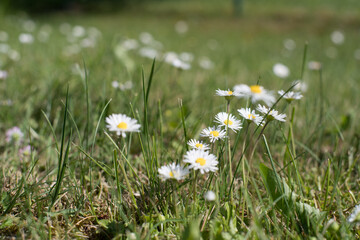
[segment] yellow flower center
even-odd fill
[[[170,177],[174,177],[174,175],[172,171],[170,171],[169,175]]]
[[[254,85],[250,86],[250,88],[251,92],[256,93],[261,93],[262,91],[261,86],[257,85]]]
[[[219,136],[219,132],[217,131],[211,131],[210,134],[211,135],[215,136],[213,137],[218,137]]]
[[[203,158],[198,158],[196,161],[196,163],[198,163],[202,166],[204,166],[206,164],[206,160]]]
[[[118,124],[117,127],[124,130],[128,128],[127,123],[123,122],[122,122]]]
[[[232,125],[234,123],[230,120],[225,120],[224,123],[226,125]]]
[[[195,148],[199,148],[202,149],[203,148],[203,144],[199,143],[198,142],[195,146],[197,147]]]
[[[255,119],[255,116],[251,114],[249,114],[248,117],[250,119]]]
[[[228,91],[228,95],[232,95],[234,93],[232,91]]]

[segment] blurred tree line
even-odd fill
[[[52,11],[64,11],[68,10],[81,11],[109,11],[125,7],[125,6],[143,1],[145,0],[0,0],[0,6],[6,11],[15,11],[20,10],[25,11],[31,13],[40,13]]]

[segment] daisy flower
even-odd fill
[[[266,116],[266,117],[268,121],[277,120],[283,122],[285,122],[286,114],[279,114],[277,110],[273,110],[273,108],[270,112],[270,108],[268,108],[259,104],[257,108],[258,111],[268,116]]]
[[[106,118],[107,128],[111,131],[116,132],[117,135],[122,135],[122,137],[126,137],[126,133],[129,132],[140,132],[140,129],[141,125],[137,123],[137,120],[129,117],[123,114],[112,114]]]
[[[180,165],[175,163],[171,163],[171,164],[164,166],[158,169],[159,177],[164,181],[170,179],[182,180],[189,174],[189,170],[187,167],[183,167]]]
[[[237,119],[231,114],[229,114],[225,112],[219,112],[215,117],[215,121],[221,125],[222,126],[226,126],[233,130],[235,132],[240,129],[242,128],[241,123],[238,119]]]
[[[271,92],[267,90],[262,86],[258,85],[253,85],[249,86],[245,84],[240,84],[235,86],[234,87],[234,92],[235,92],[240,95],[238,96],[241,97],[246,97],[251,99],[252,103],[257,103],[255,102],[261,101],[265,102],[266,105],[271,106],[276,101],[275,98]]]
[[[278,94],[281,96],[289,102],[293,101],[294,100],[298,100],[302,98],[303,96],[300,92],[296,92],[290,91],[286,93],[284,92],[286,91],[280,90],[279,89]]]
[[[202,132],[200,134],[201,137],[208,137],[210,138],[210,142],[215,142],[217,140],[225,138],[226,134],[226,131],[221,129],[221,127],[209,127],[207,128],[202,130]]]
[[[360,219],[360,204],[356,206],[355,207],[353,210],[353,211],[350,216],[349,216],[347,220],[349,223],[358,222]]]
[[[251,110],[250,108],[240,108],[242,109],[238,109],[238,113],[250,123],[253,122],[257,125],[261,124],[262,126],[263,124],[263,117],[258,114],[255,113],[255,110]]]
[[[216,94],[217,96],[221,96],[225,97],[225,99],[229,101],[235,96],[241,97],[240,96],[240,94],[236,92],[234,92],[230,90],[222,90],[218,89],[217,91],[216,89]]]
[[[24,135],[20,129],[20,128],[16,126],[7,130],[5,134],[6,135],[6,139],[5,139],[7,143],[14,142],[16,144],[20,144],[22,142]]]
[[[192,139],[190,140],[189,140],[187,144],[193,149],[206,150],[210,149],[209,145],[197,140],[193,139]]]
[[[184,162],[185,162],[190,164],[189,168],[196,170],[200,170],[201,174],[203,174],[206,172],[210,172],[208,171],[214,172],[218,170],[217,166],[218,162],[216,156],[205,151],[193,149],[187,152],[184,157]]]

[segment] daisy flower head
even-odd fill
[[[189,169],[180,165],[175,163],[171,163],[171,164],[163,166],[162,167],[158,169],[158,171],[160,178],[164,181],[170,179],[174,179],[178,181],[181,180],[185,179],[185,178],[189,173]]]
[[[241,97],[239,96],[241,95],[237,92],[229,90],[222,90],[218,89],[216,90],[216,94],[217,96],[221,96],[225,97],[226,100],[229,101],[235,96]]]
[[[281,96],[289,102],[289,103],[293,101],[294,100],[298,100],[302,98],[303,96],[300,92],[296,92],[290,91],[286,93],[284,92],[286,91],[280,90],[279,89],[278,94]]]
[[[201,174],[203,174],[210,171],[213,172],[217,171],[218,169],[217,165],[218,163],[216,156],[207,152],[206,151],[193,149],[187,152],[184,157],[184,162],[190,164],[189,168],[192,169],[196,170],[200,170]]]
[[[215,122],[219,123],[222,126],[228,127],[234,131],[235,132],[240,129],[242,128],[240,120],[236,119],[232,114],[229,114],[225,112],[219,112],[215,117]]]
[[[349,223],[358,222],[360,221],[360,204],[356,206],[355,207],[352,212],[350,216],[349,216],[347,220]]]
[[[252,122],[256,124],[257,125],[261,124],[262,126],[263,124],[263,117],[256,113],[255,114],[255,110],[251,110],[250,108],[242,108],[237,110],[240,115],[241,116],[249,122],[247,123],[251,123]]]
[[[270,108],[268,108],[259,104],[257,108],[258,111],[266,115],[267,121],[277,120],[278,121],[285,122],[286,114],[279,114],[277,110],[270,110]]]
[[[203,150],[207,150],[210,149],[209,145],[197,140],[193,139],[189,140],[187,144],[193,149]]]
[[[14,143],[18,145],[22,142],[24,135],[20,129],[20,128],[16,126],[7,130],[5,134],[6,135],[6,139],[5,139],[7,143]]]
[[[126,133],[129,132],[140,132],[140,129],[141,125],[137,123],[137,120],[129,117],[124,114],[112,114],[106,118],[107,128],[111,131],[116,132],[117,135],[122,135],[122,137],[126,137]]]
[[[209,127],[207,128],[202,130],[202,132],[200,134],[201,137],[208,137],[212,143],[220,139],[221,139],[225,138],[226,134],[226,131],[221,129],[221,127]]]
[[[234,86],[234,92],[235,92],[240,96],[238,97],[243,97],[250,98],[252,102],[253,103],[257,103],[255,102],[261,101],[265,102],[266,105],[271,106],[276,100],[272,93],[264,88],[263,86],[257,85],[253,85],[249,86],[245,84],[241,84]]]

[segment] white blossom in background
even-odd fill
[[[216,194],[212,191],[207,191],[204,195],[204,199],[207,201],[215,201],[216,199]]]
[[[117,88],[119,88],[119,82],[117,81],[112,81],[111,86],[112,84],[112,87],[116,89]]]
[[[283,43],[283,44],[285,48],[286,49],[290,51],[294,50],[296,47],[296,42],[292,39],[285,39]]]
[[[186,22],[181,20],[181,21],[176,22],[175,27],[175,31],[180,34],[183,34],[187,32],[189,28],[187,23]]]
[[[8,72],[4,70],[0,70],[0,79],[6,79],[8,76]]]
[[[28,157],[31,155],[31,147],[32,146],[28,145],[20,149],[19,150],[19,155],[21,159]]]
[[[8,41],[8,33],[4,31],[0,31],[0,41],[4,42]]]
[[[81,26],[77,25],[78,26],[74,26],[72,29],[72,36],[77,37],[75,38],[79,38],[85,36],[86,32],[85,28]]]
[[[90,38],[85,38],[80,41],[80,46],[83,48],[94,48],[96,44],[96,41],[94,39]]]
[[[65,56],[70,56],[78,54],[81,50],[81,47],[77,44],[73,44],[65,47],[64,46],[63,53]]]
[[[154,39],[152,35],[150,33],[146,32],[142,32],[141,34],[140,32],[139,38],[142,43],[146,45],[148,45],[152,43]]]
[[[177,58],[178,60],[178,55],[174,52],[166,52],[164,55],[164,61],[169,64],[172,64],[174,60],[175,61]]]
[[[19,61],[21,59],[21,55],[16,50],[10,49],[8,52],[8,56],[11,60],[15,61]]]
[[[21,33],[18,38],[21,43],[24,44],[32,44],[34,42],[34,38],[32,34],[26,33]]]
[[[88,36],[93,39],[97,39],[101,37],[102,35],[101,31],[95,27],[89,27],[87,30]]]
[[[191,66],[190,64],[179,59],[174,59],[174,61],[170,64],[176,68],[183,70],[188,70],[192,67]]]
[[[339,45],[343,44],[345,40],[345,35],[340,31],[336,31],[332,32],[331,36],[331,40],[334,44]]]
[[[34,21],[30,20],[27,20],[23,22],[23,28],[25,31],[32,32],[36,29],[36,25]]]
[[[139,44],[137,40],[133,39],[127,39],[125,40],[121,43],[121,45],[122,47],[127,50],[133,50],[138,48],[139,46]]]
[[[120,83],[119,85],[119,89],[122,91],[129,90],[133,88],[133,82],[129,80],[123,83]]]
[[[288,67],[281,63],[276,63],[273,67],[273,73],[277,76],[281,78],[286,78],[290,75],[290,71]]]
[[[0,43],[0,53],[4,53],[7,54],[11,48],[10,47],[8,44],[4,43]]]
[[[16,126],[7,130],[5,134],[6,136],[5,140],[6,140],[7,143],[11,143],[20,144],[22,142],[24,135],[20,129],[20,128]]]
[[[306,92],[308,88],[308,84],[307,86],[306,82],[299,80],[294,80],[296,81],[292,82],[292,85],[296,85],[292,88],[296,91]]]
[[[192,62],[194,59],[194,55],[191,53],[187,52],[183,52],[179,54],[180,61],[181,60],[185,62]]]
[[[199,66],[204,69],[208,70],[213,68],[214,67],[214,63],[207,57],[201,57],[199,60]]]
[[[68,23],[63,23],[59,26],[59,30],[62,34],[67,35],[71,33],[72,29],[71,25]]]
[[[148,58],[152,59],[157,58],[159,56],[159,52],[156,49],[148,47],[143,47],[139,49],[139,55],[142,55],[140,56]]]
[[[41,42],[47,42],[49,38],[50,34],[49,32],[45,31],[40,31],[37,35],[37,39]]]
[[[311,70],[319,70],[323,67],[322,66],[321,62],[315,61],[309,61],[308,64],[308,68]]]

